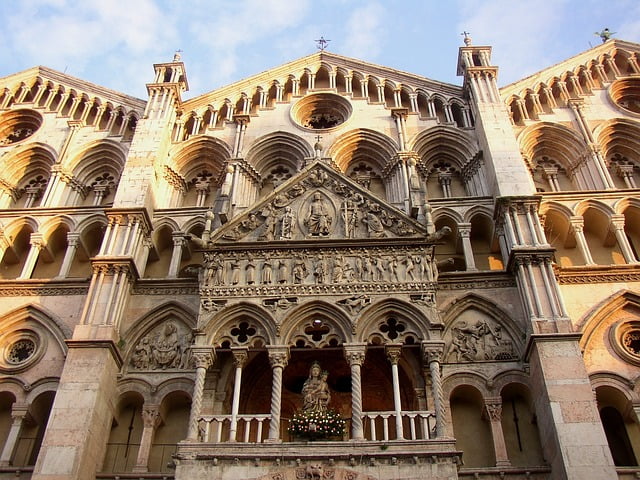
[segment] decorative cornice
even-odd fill
[[[0,282],[0,297],[44,296],[79,296],[88,294],[89,283],[88,280],[84,281],[76,281],[70,282],[62,281],[58,284],[54,281],[46,281],[34,280],[20,281],[4,280]]]
[[[560,285],[583,284],[629,282],[640,282],[640,265],[593,266],[571,267],[558,267],[557,264],[554,268],[555,275]]]

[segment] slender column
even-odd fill
[[[615,236],[625,259],[626,263],[633,264],[638,262],[634,255],[627,237],[624,230],[625,218],[621,213],[617,215],[612,215],[611,222],[611,227],[614,231]]]
[[[273,377],[272,384],[272,388],[269,431],[268,442],[280,442],[280,422],[283,368],[287,365],[289,357],[289,349],[285,346],[268,346],[269,361],[272,368],[272,373]]]
[[[248,349],[240,347],[242,348],[232,348],[233,359],[235,368],[234,391],[233,390],[232,408],[230,429],[229,436],[229,442],[236,442],[237,423],[237,419],[239,411],[239,406],[241,386],[242,376],[242,369],[248,357]]]
[[[391,364],[392,370],[393,393],[396,422],[396,429],[397,439],[404,439],[402,416],[399,379],[398,364],[401,354],[401,345],[394,344],[390,345],[387,345],[385,349],[387,356]]]
[[[30,279],[34,269],[40,252],[45,246],[42,234],[38,233],[32,233],[30,238],[30,242],[31,246],[26,259],[21,273],[18,279]]]
[[[440,363],[444,354],[444,342],[431,341],[433,342],[423,342],[423,357],[429,368],[431,379],[435,413],[436,417],[436,437],[440,438],[445,436],[445,406],[444,393],[442,383],[440,367]]]
[[[22,426],[28,415],[28,405],[21,405],[13,404],[11,411],[12,423],[0,457],[0,466],[7,466],[11,465],[12,457],[14,453]]]
[[[80,233],[76,233],[69,232],[67,235],[67,246],[62,264],[60,270],[58,274],[58,278],[66,278],[69,273],[72,263],[76,253],[78,244],[80,237]]]
[[[160,413],[160,409],[159,405],[144,405],[142,411],[143,429],[140,446],[138,452],[136,463],[133,469],[133,472],[148,472],[148,464],[153,438],[155,431],[161,420]]]
[[[572,217],[570,220],[571,228],[575,236],[578,248],[581,254],[586,265],[594,265],[595,263],[592,258],[583,230],[584,226],[584,221],[582,217]]]
[[[182,257],[182,251],[186,241],[185,237],[183,232],[172,232],[173,248],[172,255],[167,277],[171,278],[175,278],[177,277],[180,264]]]
[[[362,409],[362,396],[361,373],[361,368],[365,360],[366,348],[366,344],[344,344],[345,356],[351,368],[352,392],[352,410],[351,423],[352,431],[351,440],[364,440],[364,431],[362,419],[363,412]]]
[[[461,224],[458,224],[458,230],[460,238],[462,243],[465,260],[466,268],[467,271],[477,271],[474,259],[472,247],[470,239],[471,225],[470,223],[465,223]]]
[[[207,369],[213,364],[215,352],[212,347],[207,347],[201,346],[192,348],[192,357],[194,358],[196,366],[196,371],[188,431],[187,440],[193,442],[198,441],[198,420],[200,416],[206,373]]]
[[[490,422],[494,447],[496,459],[496,466],[498,467],[511,465],[508,456],[501,422],[502,410],[502,402],[500,397],[496,398],[490,398],[486,399],[485,410],[485,414]]]

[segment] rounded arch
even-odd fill
[[[455,164],[458,169],[462,169],[462,166],[469,160],[479,153],[479,148],[475,141],[465,132],[449,126],[438,126],[421,131],[408,142],[411,150],[416,151],[421,159],[421,163],[426,166],[440,159],[444,159]]]
[[[4,160],[4,169],[2,177],[11,184],[19,185],[22,179],[27,175],[35,176],[40,175],[48,179],[50,175],[51,167],[56,161],[57,157],[57,152],[53,148],[46,144],[39,142],[35,142],[20,146],[10,152]]]
[[[347,315],[338,307],[327,302],[318,300],[306,303],[292,310],[282,324],[280,334],[283,344],[305,346],[333,346],[350,341],[352,337],[352,325]]]
[[[65,356],[68,349],[65,340],[72,337],[72,332],[57,316],[38,305],[29,304],[6,313],[1,317],[0,322],[2,326],[2,331],[6,332],[17,326],[26,322],[33,321],[47,332],[54,341]]]
[[[218,178],[221,174],[223,167],[231,157],[231,149],[224,141],[211,137],[198,136],[175,146],[170,152],[167,164],[187,181],[204,168],[211,169],[213,178]]]
[[[518,323],[516,318],[505,311],[496,303],[475,293],[469,293],[464,296],[452,299],[441,307],[443,322],[445,326],[443,337],[447,343],[448,347],[445,353],[445,361],[465,362],[480,360],[488,360],[495,361],[521,358],[524,348],[522,341],[525,331]],[[482,349],[476,342],[479,338],[483,339]],[[478,319],[478,313],[485,317]]]
[[[247,346],[258,347],[276,343],[277,332],[275,328],[276,322],[272,315],[262,307],[249,303],[242,302],[223,308],[204,320],[204,330],[207,340],[207,344],[218,347],[223,346]]]
[[[328,150],[326,156],[332,157],[341,172],[346,173],[351,165],[360,160],[367,160],[367,162],[372,163],[378,171],[382,171],[387,164],[398,154],[398,147],[396,143],[389,137],[381,133],[367,129],[356,129],[348,132],[338,137]]]
[[[169,301],[158,306],[153,309],[140,318],[132,322],[132,326],[127,329],[122,336],[126,346],[123,353],[123,357],[127,359],[131,358],[134,350],[138,342],[143,336],[147,335],[155,328],[163,324],[170,320],[176,320],[184,325],[187,329],[191,330],[195,328],[196,324],[197,313],[186,306],[174,301]]]
[[[271,170],[279,166],[290,169],[291,173],[295,173],[302,163],[303,159],[309,157],[313,156],[313,150],[310,144],[302,138],[296,135],[286,132],[278,131],[263,136],[256,139],[251,146],[246,156],[247,160],[260,174],[262,178],[267,178]]]
[[[48,219],[40,226],[39,231],[43,236],[46,243],[54,232],[60,228],[64,229],[68,232],[72,232],[76,230],[75,220],[71,217],[67,215],[58,215]]]
[[[539,122],[524,129],[518,137],[521,150],[525,156],[534,162],[539,158],[548,157],[560,162],[564,168],[571,169],[575,167],[582,157],[587,151],[587,147],[579,133],[574,130],[563,125],[550,122]]]
[[[414,306],[404,301],[396,299],[384,299],[369,306],[361,312],[357,322],[356,335],[356,341],[376,344],[397,343],[417,343],[431,338],[429,329],[431,325],[430,319],[420,310]]]

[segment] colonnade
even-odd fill
[[[367,343],[346,343],[343,345],[345,358],[349,365],[351,373],[351,407],[352,411],[351,422],[351,441],[361,441],[365,440],[363,420],[363,403],[362,368],[366,355]],[[283,373],[290,359],[290,347],[283,345],[267,346],[268,359],[272,370],[272,386],[270,406],[270,422],[267,442],[281,442],[280,424],[281,416]],[[201,346],[194,348],[193,353],[196,364],[196,372],[187,440],[191,442],[203,441],[199,434],[199,421],[201,414],[205,381],[207,369],[215,363],[215,348]],[[438,438],[445,435],[444,420],[444,398],[440,370],[440,364],[444,350],[444,342],[434,341],[426,341],[422,346],[425,363],[430,373],[436,423],[436,434]],[[384,350],[390,365],[390,372],[392,379],[396,435],[398,440],[406,439],[403,425],[399,373],[399,364],[402,354],[402,344],[387,344]],[[231,404],[231,416],[228,442],[236,442],[243,369],[248,357],[248,349],[244,347],[232,347],[231,351],[234,365],[234,383]]]

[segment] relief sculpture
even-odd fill
[[[510,360],[516,358],[513,343],[511,339],[506,337],[501,326],[497,324],[490,325],[490,323],[482,320],[478,321],[474,324],[469,324],[463,320],[457,322],[452,329],[451,334],[451,340],[447,357],[448,361],[467,362],[494,360]]]
[[[134,347],[131,356],[130,365],[133,369],[142,370],[153,370],[180,369],[189,368],[189,348],[191,344],[191,334],[186,332],[180,332],[175,322],[167,322],[162,326],[157,328],[150,333],[141,338]]]

